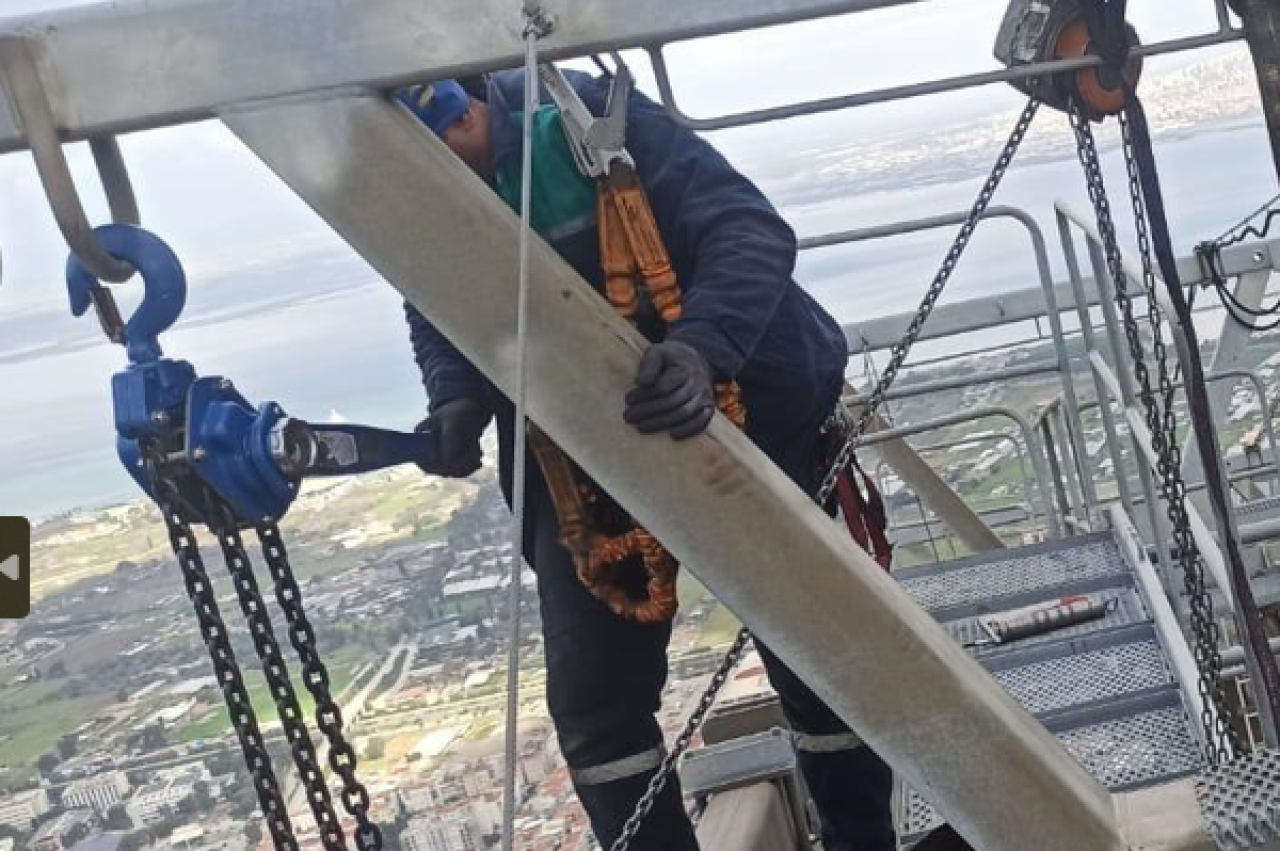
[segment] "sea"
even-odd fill
[[[162,339],[168,353],[192,361],[202,373],[228,376],[250,399],[279,401],[293,416],[316,420],[337,419],[410,430],[424,414],[426,399],[412,358],[399,297],[355,254],[329,245],[304,258],[262,261],[195,281],[182,322]],[[95,323],[48,305],[0,313],[0,515],[22,515],[37,519],[137,498],[138,492],[115,458],[109,378],[123,363],[123,351],[105,342]],[[1265,130],[1256,122],[1245,122],[1159,140],[1159,155],[1174,239],[1180,254],[1225,230],[1275,194],[1276,181]],[[941,230],[806,253],[799,258],[796,278],[845,324],[915,309],[945,251],[953,231]],[[984,176],[978,175],[865,193],[853,185],[820,203],[781,209],[801,237],[849,230],[967,210]],[[1038,285],[1027,236],[1012,223],[997,220],[981,227],[942,302],[989,296]],[[1063,275],[1052,216],[1053,202],[1060,198],[1088,211],[1077,161],[1064,159],[1011,170],[996,203],[1024,208],[1036,216],[1049,237],[1057,276]],[[1104,153],[1114,205],[1123,221],[1128,204],[1118,151],[1113,148]]]

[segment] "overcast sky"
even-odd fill
[[[992,67],[990,48],[1005,0],[933,0],[924,4],[678,45],[670,52],[682,106],[693,115],[705,115],[831,95]],[[145,222],[172,243],[195,273],[229,269],[250,259],[296,252],[301,255],[333,240],[325,228],[219,125],[211,123],[134,135],[122,141],[140,197]],[[4,255],[4,284],[0,291],[0,309],[16,310],[62,300],[61,271],[65,252],[25,155],[0,156],[0,248]],[[979,91],[722,134],[716,140],[746,171],[763,164],[771,147],[863,138],[1014,105],[1018,99],[1003,86]],[[1211,0],[1131,0],[1132,18],[1148,40],[1202,32],[1215,26]],[[70,155],[96,222],[104,217],[86,150],[78,145]],[[83,4],[47,0],[0,0],[0,16],[18,15]],[[641,56],[634,61],[642,81],[650,78]]]

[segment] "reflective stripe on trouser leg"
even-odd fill
[[[589,817],[593,830],[601,847],[608,850],[614,845],[656,773],[656,768],[594,785],[574,781],[577,793]],[[672,776],[655,802],[652,810],[629,845],[629,851],[699,851],[692,824],[684,808],[679,776]],[[615,770],[614,777],[624,772]]]
[[[580,769],[570,769],[572,779],[577,786],[593,786],[606,784],[652,772],[660,766],[665,756],[665,749],[658,747],[607,763]]]

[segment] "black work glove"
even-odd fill
[[[434,469],[423,468],[425,473],[452,478],[467,478],[481,467],[483,455],[480,440],[492,416],[488,406],[474,399],[464,398],[444,404],[418,426],[416,431],[423,434],[433,443]]]
[[[672,339],[650,347],[641,360],[633,389],[626,396],[625,420],[645,435],[667,431],[674,440],[684,440],[705,432],[716,412],[715,395],[709,366],[702,356],[689,345]]]

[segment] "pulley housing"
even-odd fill
[[[1012,68],[1057,60],[1071,59],[1097,53],[1078,0],[1011,0],[997,37],[994,53],[997,59]],[[1121,73],[1109,68],[1101,67],[1034,76],[1014,81],[1014,87],[1056,109],[1067,110],[1074,99],[1090,118],[1096,120],[1119,113],[1126,104],[1126,80],[1130,89],[1136,88],[1142,72],[1142,60],[1132,55]],[[1140,43],[1136,30],[1126,24],[1127,36],[1132,47]]]

